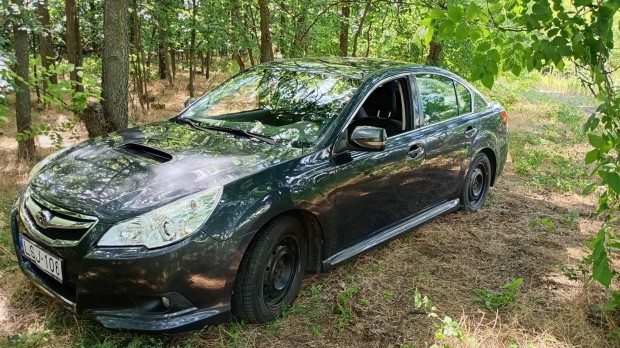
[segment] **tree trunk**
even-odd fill
[[[166,60],[167,52],[165,42],[165,38],[160,19],[157,19],[155,25],[157,29],[158,39],[159,39],[158,44],[158,70],[160,79],[163,80],[167,79],[167,65],[166,67],[167,58]]]
[[[267,62],[273,60],[273,50],[271,38],[270,27],[270,16],[268,4],[267,0],[259,0],[260,24],[261,37],[260,52],[260,62]]]
[[[350,6],[348,2],[343,5],[341,13],[342,17],[341,20],[340,45],[340,54],[342,57],[346,57],[348,53],[349,26]]]
[[[239,66],[240,71],[246,70],[245,69],[245,65],[242,58],[240,54],[241,50],[233,50],[233,58],[237,63]]]
[[[168,86],[173,86],[174,77],[172,71],[172,61],[173,57],[169,51],[170,50],[164,50],[165,59],[166,77]],[[167,43],[164,43],[164,46],[167,47]]]
[[[196,44],[196,17],[197,7],[196,0],[192,0],[192,25],[190,43],[189,71],[189,95],[192,99],[195,94],[194,90],[195,70],[194,63]]]
[[[212,56],[211,51],[209,51],[207,52],[206,63],[206,70],[205,75],[204,75],[206,79],[210,78],[210,72],[211,60]]]
[[[137,95],[142,111],[145,111],[145,102],[149,103],[144,94],[144,83],[142,71],[143,71],[142,60],[142,50],[141,43],[140,26],[138,2],[137,0],[133,0],[132,3],[133,8],[132,17],[132,42],[135,50],[134,69],[134,90]]]
[[[102,64],[102,94],[103,118],[105,121],[105,127],[107,132],[125,129],[128,124],[128,91],[129,57],[130,52],[129,41],[128,12],[128,3],[124,0],[106,0],[104,3],[104,38]]]
[[[175,80],[176,78],[176,72],[177,68],[176,59],[176,53],[174,48],[170,48],[169,51],[169,71],[172,78],[171,80]],[[181,70],[182,68],[182,61],[181,64]]]
[[[41,104],[43,102],[41,94],[41,88],[39,84],[35,83],[34,85],[37,98],[37,104]],[[34,81],[39,81],[39,77],[41,75],[39,74],[36,62],[33,65],[33,73]],[[32,32],[32,52],[37,52],[37,46],[36,44],[37,40],[34,32]]]
[[[22,133],[31,128],[31,120],[30,91],[27,83],[24,82],[29,80],[29,58],[28,45],[29,40],[24,17],[24,4],[23,0],[12,0],[13,4],[18,7],[21,11],[16,14],[13,24],[15,55],[16,59],[15,66],[15,73],[20,78],[15,81],[17,87],[16,98],[16,110],[17,132]],[[35,149],[34,138],[29,137],[29,139],[18,142],[18,159],[29,161],[35,158]]]
[[[66,35],[67,57],[70,64],[74,65],[75,69],[70,72],[70,79],[76,83],[74,88],[76,92],[83,92],[82,78],[78,74],[79,68],[81,68],[81,47],[79,31],[79,21],[75,5],[75,0],[65,0],[66,28]]]
[[[430,43],[430,47],[428,55],[426,59],[426,64],[432,66],[439,66],[440,60],[440,56],[443,49],[441,43],[439,43],[433,38]]]
[[[368,0],[360,21],[360,22],[354,36],[354,38],[352,56],[355,57],[357,56],[358,40],[363,28],[364,23],[371,6],[371,0]]]
[[[50,59],[53,59],[53,50],[52,41],[50,33],[50,18],[47,0],[41,0],[37,2],[37,13],[42,29],[39,33],[39,50],[41,58],[41,65],[44,70],[41,75],[48,77],[43,80],[43,95],[48,88],[48,81],[53,84],[57,84],[57,74],[49,72],[51,66]]]

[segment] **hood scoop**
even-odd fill
[[[134,143],[129,143],[117,147],[114,149],[118,152],[136,157],[147,159],[151,162],[156,163],[165,163],[172,160],[172,155],[161,150],[147,146],[142,144]]]

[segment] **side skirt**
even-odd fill
[[[441,215],[457,210],[459,207],[459,199],[457,199],[446,202],[406,220],[370,238],[357,243],[333,255],[322,262],[323,270],[326,271],[365,252],[369,251],[409,231],[414,228],[419,226]]]

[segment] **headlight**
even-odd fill
[[[187,196],[145,214],[117,224],[110,228],[98,242],[98,246],[145,246],[149,248],[156,248],[174,243],[196,232],[200,227],[210,216],[220,200],[223,187],[219,186],[208,190]]]
[[[51,161],[67,151],[73,147],[69,146],[53,153],[49,155],[42,160],[37,163],[31,170],[28,177],[28,182],[30,182],[40,171],[43,167],[51,162]]]

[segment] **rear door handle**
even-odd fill
[[[424,145],[420,143],[411,146],[408,153],[407,154],[408,157],[414,160],[418,160],[424,157],[425,154]]]
[[[464,133],[467,138],[471,138],[475,136],[477,132],[477,128],[471,127],[473,126],[468,126],[465,132]]]

